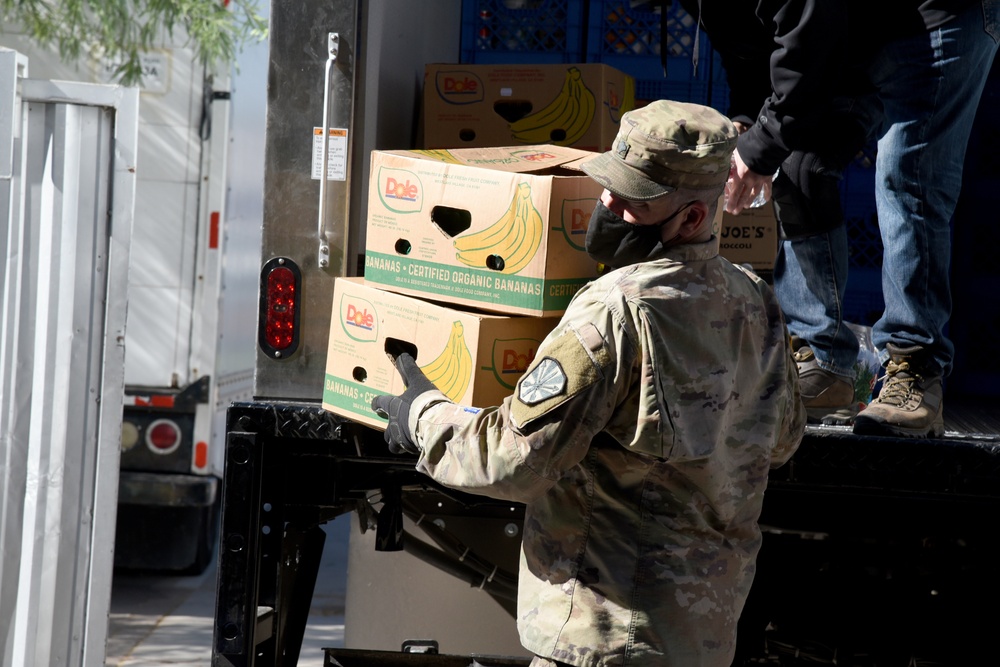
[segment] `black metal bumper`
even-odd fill
[[[375,522],[368,496],[376,491],[386,503],[377,517],[377,542],[385,549],[399,548],[402,517],[393,501],[403,494],[446,494],[450,510],[472,517],[511,511],[509,506],[484,498],[444,492],[414,470],[414,459],[389,454],[379,432],[330,414],[315,404],[237,403],[229,409],[213,662],[214,667],[294,665],[299,654],[325,537],[319,525],[353,510]],[[943,440],[926,441],[854,436],[847,428],[810,427],[798,452],[788,464],[772,472],[762,518],[766,531],[755,593],[781,583],[782,595],[774,594],[764,610],[751,598],[745,623],[764,623],[790,595],[781,573],[802,547],[822,543],[826,549],[814,565],[822,570],[830,546],[887,557],[883,548],[869,549],[864,544],[926,544],[927,540],[960,540],[991,552],[997,539],[988,528],[1000,511],[1000,436],[951,434]],[[813,562],[797,561],[806,570],[796,574],[799,593],[813,574]],[[980,580],[980,590],[1000,590],[995,574]],[[756,642],[763,628],[742,628],[740,634]],[[457,568],[455,574],[475,579],[476,571]],[[797,543],[783,553],[781,545],[792,536]]]
[[[147,505],[167,507],[207,507],[214,503],[218,494],[219,480],[213,476],[202,476],[126,471],[122,470],[119,475],[119,503],[130,505]]]

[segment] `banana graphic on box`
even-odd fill
[[[487,228],[474,233],[455,238],[453,244],[458,251],[457,259],[468,266],[495,270],[507,274],[516,273],[529,263],[537,252],[544,234],[544,223],[540,214],[531,201],[531,185],[527,181],[519,184],[508,209],[500,219]]]
[[[536,112],[514,122],[510,125],[514,139],[525,144],[541,144],[550,143],[567,146],[581,139],[593,122],[596,109],[596,100],[594,95],[584,84],[581,71],[576,67],[570,67],[567,71],[562,88],[559,93],[548,105]]]
[[[464,164],[461,160],[457,159],[448,149],[417,149],[412,151],[412,152],[427,156],[449,164]]]
[[[465,393],[471,379],[473,367],[471,353],[464,339],[464,330],[461,321],[454,321],[449,338],[444,348],[438,356],[426,366],[420,367],[428,379],[443,393],[451,400],[457,404]]]

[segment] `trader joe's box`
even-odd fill
[[[745,209],[741,214],[736,216],[726,213],[721,216],[721,223],[716,231],[720,244],[720,254],[735,264],[749,264],[756,270],[773,270],[778,248],[778,230],[772,201],[767,203],[757,209]]]
[[[577,289],[597,275],[597,265],[585,252],[586,227],[603,188],[578,169],[579,163],[594,157],[595,153],[551,145],[447,150],[373,151],[369,184],[365,276],[370,282],[394,291],[509,314],[543,316],[560,315]]]
[[[429,379],[452,400],[461,405],[483,407],[498,405],[513,392],[516,383],[532,360],[541,341],[558,324],[558,318],[508,316],[449,308],[440,304],[379,289],[361,278],[338,278],[335,282],[323,399],[324,409],[359,422],[384,429],[387,423],[372,411],[370,405],[373,397],[380,394],[401,394],[405,388],[389,356],[403,350],[409,350]]]

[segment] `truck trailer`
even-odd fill
[[[213,562],[218,535],[225,410],[232,401],[251,397],[256,260],[259,250],[262,163],[240,157],[258,148],[264,125],[263,91],[266,44],[248,44],[232,69],[200,63],[182,30],[163,38],[161,47],[143,54],[143,78],[139,88],[140,137],[125,349],[125,388],[114,566],[119,568],[200,573]],[[56,53],[37,45],[11,27],[6,27],[1,43],[30,57],[33,77],[48,79],[105,83],[113,80],[114,63],[83,57],[77,62],[66,62]]]
[[[522,45],[523,33],[496,30],[497,21],[508,15],[544,33],[541,16],[579,21],[578,33],[608,44],[601,21],[620,19],[643,4],[434,0],[421,2],[334,0],[271,1],[264,171],[264,194],[253,398],[228,407],[212,664],[216,667],[294,665],[298,659],[328,521],[352,522],[344,644],[326,651],[326,665],[527,665],[531,658],[518,643],[513,616],[523,507],[444,489],[415,471],[413,457],[390,454],[378,430],[324,410],[321,404],[334,284],[338,278],[363,275],[371,151],[418,148],[425,66],[436,63],[572,61],[601,55],[566,38],[545,54]],[[977,354],[1000,326],[996,269],[983,248],[981,218],[999,174],[991,158],[998,131],[990,125],[1000,101],[999,72],[984,95],[969,153],[966,182],[955,221],[955,253],[968,253],[955,272],[956,305],[951,333],[962,352],[946,396],[946,434],[937,440],[855,436],[847,426],[810,426],[793,460],[771,474],[761,524],[765,535],[755,582],[740,624],[737,665],[989,665],[993,612],[981,611],[1000,590],[1000,578],[991,562],[998,543],[993,526],[1000,504],[1000,422],[997,362]],[[669,40],[672,73],[689,77],[662,95],[717,105],[723,92],[708,49],[702,49],[702,86],[693,85],[690,51]],[[629,56],[649,55],[634,38],[604,61],[627,69]],[[678,11],[675,3],[645,3],[651,16]],[[694,25],[674,13],[675,23]]]

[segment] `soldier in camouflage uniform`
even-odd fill
[[[585,163],[583,170],[606,187],[588,230],[587,248],[593,257],[615,269],[588,284],[574,298],[557,328],[545,339],[514,393],[499,406],[480,410],[453,404],[422,375],[411,356],[401,354],[396,363],[408,386],[401,396],[377,396],[372,409],[389,419],[385,437],[391,448],[419,454],[417,468],[445,486],[526,504],[519,579],[517,622],[522,645],[537,656],[532,665],[729,667],[734,657],[737,624],[752,581],[761,537],[758,524],[769,469],[787,462],[801,440],[805,419],[783,319],[771,290],[760,278],[720,257],[712,226],[737,134],[731,122],[714,110],[698,105],[661,101],[625,114],[613,149]]]

